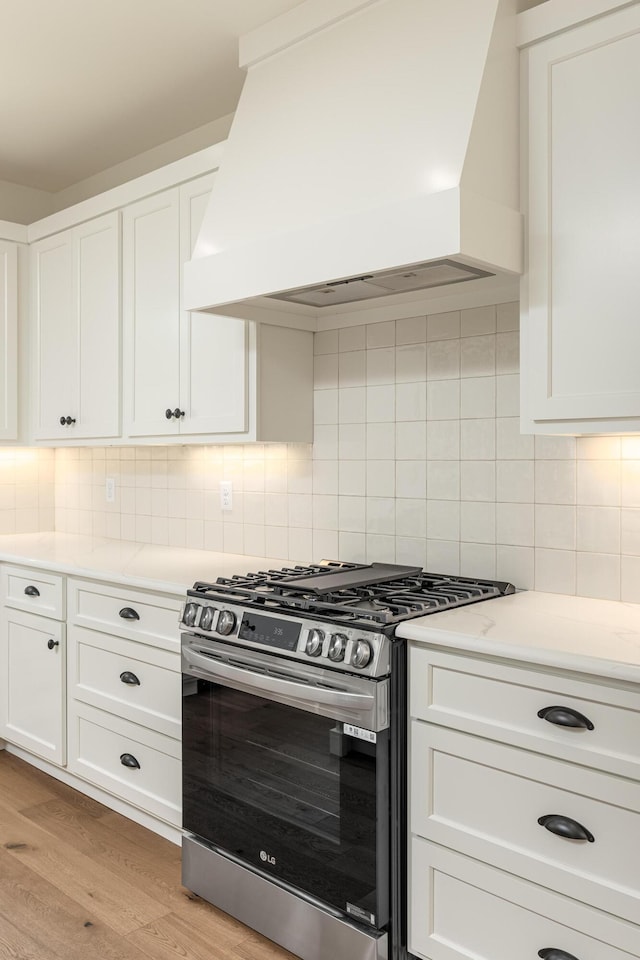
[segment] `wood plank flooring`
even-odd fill
[[[0,960],[182,960],[297,960],[294,956],[184,889],[180,884],[180,848],[11,755],[0,750]]]

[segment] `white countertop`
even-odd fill
[[[640,683],[640,605],[531,591],[498,598],[405,622],[397,630],[398,635],[410,640],[477,653],[583,672]]]
[[[408,621],[398,627],[398,635],[410,640],[477,653],[583,672],[640,683],[640,605],[543,593],[532,590]],[[144,544],[61,533],[0,535],[0,561],[181,596],[198,580],[213,581],[217,577],[265,569],[279,569],[295,561]]]
[[[119,583],[159,592],[181,595],[197,580],[213,581],[219,576],[227,576],[264,569],[279,569],[286,565],[293,565],[294,561],[180,548],[148,545],[131,542],[60,533],[34,533],[35,534],[0,535],[0,561],[8,562],[66,574]]]

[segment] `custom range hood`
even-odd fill
[[[518,61],[515,40],[516,0],[308,0],[240,40],[240,63],[249,70],[191,262],[185,266],[184,303],[190,309],[312,328],[319,317],[370,307],[373,298],[416,299],[423,292],[470,280],[479,289],[492,276],[517,275],[522,270],[522,224],[519,209],[518,162]]]

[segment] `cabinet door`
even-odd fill
[[[32,245],[32,264],[36,361],[35,365],[36,399],[34,434],[35,439],[70,438],[70,426],[60,424],[60,417],[78,418],[78,353],[79,333],[77,312],[75,303],[72,231],[66,231]]]
[[[114,212],[42,241],[34,246],[33,259],[36,342],[36,387],[37,393],[35,439],[66,439],[118,437],[120,430],[119,379],[120,347],[120,272],[119,214]],[[60,424],[61,417],[73,419],[71,424]]]
[[[18,276],[17,271],[17,249],[15,244],[0,240],[0,375],[1,379],[0,396],[0,439],[13,440],[17,438],[17,295]]]
[[[61,766],[65,761],[66,725],[64,626],[59,622],[5,608],[0,617],[2,628],[0,639],[0,704],[0,733],[6,740]]]
[[[125,432],[132,436],[159,436],[173,434],[179,432],[179,419],[166,417],[165,412],[179,406],[180,294],[179,200],[179,189],[175,188],[125,208],[123,212],[123,366],[125,405]]]
[[[114,212],[77,227],[73,230],[74,291],[77,297],[78,327],[77,361],[79,366],[78,385],[78,411],[77,422],[69,436],[85,437],[117,437],[120,432],[120,235],[119,212]]]
[[[181,316],[180,371],[180,408],[186,413],[179,426],[182,434],[209,434],[242,433],[247,430],[247,395],[248,339],[247,322],[241,319],[220,317],[201,312],[183,312]],[[191,258],[213,183],[213,174],[182,186],[180,192],[180,232],[182,265]]]
[[[540,433],[548,422],[570,422],[570,432],[637,429],[640,416],[640,380],[636,366],[640,350],[638,250],[640,246],[640,197],[638,173],[640,166],[640,126],[638,122],[638,90],[640,86],[640,7],[636,4],[531,46],[527,52],[529,89],[529,248],[528,303],[523,320],[523,417],[537,422]]]

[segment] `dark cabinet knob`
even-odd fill
[[[582,825],[573,819],[560,815],[553,814],[543,816],[538,819],[538,823],[554,834],[567,839],[594,842],[594,836]]]
[[[76,419],[69,416],[61,416],[59,421],[62,426],[66,425],[68,426],[76,423]]]
[[[58,646],[59,646],[59,641],[58,641],[51,638],[47,641],[47,646],[50,651],[55,649],[54,648]]]
[[[133,608],[127,607],[123,607],[119,612],[119,616],[123,619],[127,620],[136,621],[140,619],[139,614]]]
[[[177,406],[173,412],[173,416],[177,419],[184,417],[185,413],[185,411],[180,410]]]
[[[140,769],[140,764],[136,758],[131,754],[127,753],[123,753],[120,757],[120,761],[123,766],[133,769]]]
[[[575,956],[563,950],[556,948],[544,948],[538,951],[538,956],[544,960],[578,960]]]
[[[165,411],[165,416],[167,420],[171,420],[174,415],[173,411],[169,408],[168,407]]]
[[[25,595],[33,597],[39,597],[40,593],[38,589],[33,585],[28,585],[24,590]]]
[[[62,424],[62,426],[66,425],[66,420],[65,416],[61,416],[59,420],[61,426]]]
[[[549,706],[538,711],[537,716],[553,724],[560,726],[590,730],[594,730],[594,724],[585,716],[573,708],[560,706]]]
[[[120,674],[120,679],[124,684],[131,685],[140,685],[140,680],[135,674],[130,671],[125,671]]]

